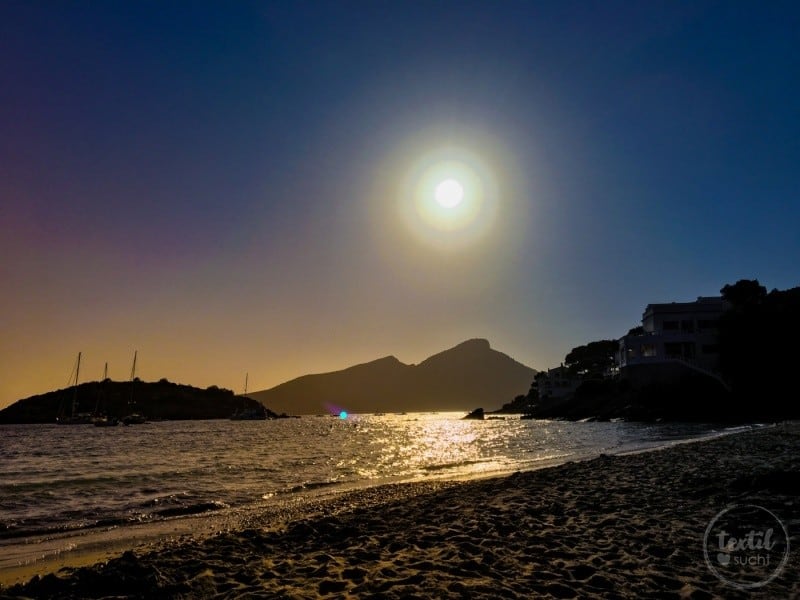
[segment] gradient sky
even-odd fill
[[[100,378],[106,360],[113,379],[127,379],[135,349],[141,378],[241,389],[248,371],[251,390],[267,388],[304,373],[330,371],[390,354],[409,364],[476,336],[534,368],[555,367],[572,347],[596,339],[620,336],[637,323],[647,302],[688,301],[742,278],[757,278],[771,290],[800,284],[800,5],[796,2],[431,2],[85,2],[5,0],[0,5],[0,403],[66,386],[77,351],[84,352],[82,380]],[[476,232],[442,232],[409,223],[408,204],[427,164],[459,160],[471,168],[491,209],[475,217]]]

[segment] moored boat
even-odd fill
[[[140,412],[134,411],[123,417],[122,421],[123,425],[128,425],[143,424],[147,422],[147,418]],[[134,397],[134,388],[136,381],[135,373],[137,361],[138,351],[135,351],[132,366],[130,380],[130,399],[128,403],[130,407],[135,408],[136,404]]]
[[[108,380],[108,364],[106,361],[104,368],[104,372],[103,377],[99,385],[95,410],[92,420],[92,423],[97,427],[105,427],[116,426],[120,423],[117,417],[106,414],[107,407],[105,405],[105,385]]]
[[[267,413],[264,407],[259,404],[259,406],[248,405],[256,401],[254,401],[246,396],[247,392],[249,374],[246,375],[244,390],[242,397],[243,403],[242,407],[238,409],[230,416],[230,420],[266,420],[268,417]]]
[[[73,394],[70,413],[66,415],[63,409],[63,401],[62,404],[62,409],[56,419],[57,424],[64,425],[89,424],[92,422],[92,415],[89,413],[78,413],[78,383],[80,370],[80,366],[82,353],[79,352],[77,358],[75,367],[73,371],[75,377],[70,376],[69,387],[73,388]]]

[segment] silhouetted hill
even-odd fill
[[[136,411],[149,419],[175,420],[228,418],[237,410],[259,406],[255,401],[235,395],[232,391],[214,386],[204,389],[173,383],[163,379],[152,383],[139,381],[117,382],[109,380],[102,382],[88,382],[80,384],[77,389],[77,413],[94,413],[96,409],[106,414],[120,418]],[[55,423],[57,416],[70,414],[76,389],[72,387],[31,397],[19,401],[0,411],[0,423]]]
[[[479,406],[488,407],[499,406],[504,399],[528,391],[536,371],[491,348],[488,340],[474,339],[432,356],[417,365],[407,365],[391,356],[331,373],[306,375],[269,389],[247,394],[275,411],[296,414],[313,414],[335,412],[343,409],[352,412],[400,412],[442,410],[471,410]]]

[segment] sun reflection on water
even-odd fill
[[[329,416],[259,422],[218,421],[153,423],[145,430],[102,431],[87,438],[80,428],[60,428],[55,437],[56,426],[4,426],[5,444],[0,446],[0,457],[5,470],[0,488],[6,524],[20,523],[29,529],[82,528],[103,518],[122,522],[152,520],[183,511],[189,514],[212,507],[279,502],[300,493],[343,489],[373,484],[428,479],[460,479],[498,475],[598,454],[620,452],[660,443],[666,435],[670,441],[702,433],[687,427],[645,426],[622,423],[560,423],[513,419],[505,420],[464,421],[464,413],[414,413],[407,415],[349,415],[346,420]]]
[[[481,423],[451,419],[426,419],[422,418],[411,425],[405,420],[393,420],[383,421],[388,427],[382,428],[379,435],[374,435],[368,445],[367,453],[371,455],[371,460],[358,471],[361,477],[385,477],[389,471],[417,478],[428,477],[437,472],[443,473],[454,470],[465,472],[481,470],[482,454],[485,450],[485,443],[494,437],[485,435],[488,431],[480,431]]]

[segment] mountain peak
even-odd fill
[[[490,343],[487,339],[481,338],[473,338],[460,343],[451,350],[460,349],[467,349],[490,350],[491,348]]]
[[[488,340],[480,338],[473,338],[460,343],[453,347],[433,355],[424,360],[420,365],[428,365],[445,361],[449,361],[455,358],[461,360],[469,360],[472,358],[483,357],[495,352],[491,347]]]

